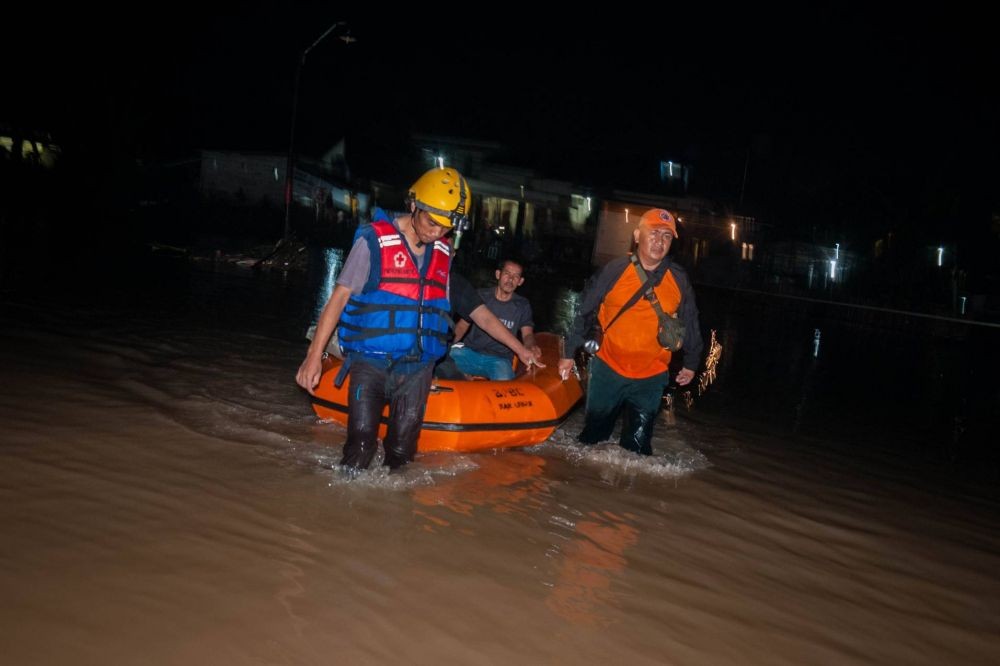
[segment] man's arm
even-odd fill
[[[540,356],[541,351],[535,340],[533,329],[533,326],[522,326],[520,330],[522,340],[524,347],[530,350],[536,350]]]
[[[674,271],[675,280],[681,291],[681,300],[678,313],[679,317],[684,321],[685,329],[685,335],[684,344],[681,350],[682,358],[682,370],[676,374],[676,382],[682,386],[689,384],[693,379],[700,364],[704,346],[699,320],[699,313],[696,303],[693,287],[686,272],[682,269]]]
[[[527,349],[485,305],[479,305],[470,314],[472,321],[492,337],[508,347],[517,355],[523,364],[527,367],[533,364],[539,367],[546,367],[540,362],[541,358],[540,351]]]
[[[296,376],[297,383],[311,394],[318,384],[322,371],[322,356],[335,329],[346,305],[352,294],[361,293],[363,286],[367,282],[371,266],[371,257],[366,240],[359,234],[356,238],[339,276],[335,288],[318,320],[312,342]]]
[[[461,340],[471,327],[470,323],[464,319],[460,319],[456,324],[454,330],[454,338],[453,342],[457,342],[461,341]]]
[[[298,370],[296,380],[299,385],[313,395],[322,373],[322,356],[343,311],[351,295],[351,291],[347,286],[337,285],[325,307],[317,323],[316,330],[305,359]]]
[[[520,338],[523,344],[527,349],[537,351],[540,356],[541,351],[534,337],[534,321],[532,308],[530,302],[522,296],[519,300],[519,313],[518,317],[520,328]]]

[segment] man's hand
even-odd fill
[[[533,365],[540,368],[546,367],[541,361],[542,356],[541,349],[536,346],[529,348],[523,348],[523,353],[518,354],[519,359],[526,369],[531,367]]]
[[[682,386],[686,386],[693,380],[695,375],[695,371],[687,368],[683,368],[676,376],[676,381],[678,385]]]
[[[311,395],[315,395],[314,390],[319,383],[322,372],[322,364],[321,360],[308,355],[300,366],[296,376],[296,380],[299,386],[308,391]]]
[[[558,369],[560,377],[563,381],[567,380],[574,370],[575,364],[574,359],[560,359],[558,363]]]

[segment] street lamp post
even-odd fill
[[[296,68],[294,81],[289,146],[286,165],[285,184],[285,215],[283,241],[287,241],[291,234],[291,216],[294,182],[295,158],[295,134],[299,88],[302,69],[308,54],[313,49],[337,28],[347,24],[343,21],[336,21],[309,46],[301,52]],[[347,35],[342,38],[347,44],[355,40]]]

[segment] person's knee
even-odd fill
[[[464,376],[472,374],[476,374],[477,368],[475,367],[474,360],[464,347],[453,347],[450,353],[450,357],[454,363],[455,368]]]
[[[498,357],[491,370],[491,379],[502,381],[506,381],[514,379],[515,376],[513,368],[510,362],[505,359]]]
[[[441,379],[459,380],[465,378],[465,376],[451,356],[447,356],[435,366],[434,377]]]

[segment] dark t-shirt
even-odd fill
[[[526,326],[534,327],[532,312],[529,300],[515,293],[509,301],[499,301],[495,296],[495,287],[479,289],[478,295],[490,311],[510,330],[513,335],[517,336],[521,329]],[[496,340],[477,326],[473,326],[462,340],[466,347],[478,352],[497,356],[508,359],[513,359],[513,352],[506,346]]]
[[[462,276],[453,271],[450,273],[449,288],[449,296],[452,314],[456,320],[460,317],[470,321],[472,311],[483,305],[483,301],[476,289]],[[465,375],[460,371],[453,359],[446,355],[437,365],[435,369],[435,376],[444,379],[464,379]]]

